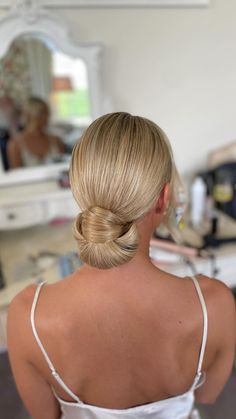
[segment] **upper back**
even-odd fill
[[[188,278],[178,278],[162,273],[150,272],[148,280],[138,278],[136,282],[122,280],[123,284],[115,280],[108,281],[102,277],[95,279],[81,272],[56,285],[44,287],[36,312],[36,322],[39,335],[60,374],[73,390],[82,400],[96,405],[121,408],[155,400],[160,400],[185,392],[191,387],[197,368],[203,333],[203,317],[201,304],[192,281]],[[71,400],[53,381],[47,366],[37,347],[33,356],[34,360],[62,398]],[[210,336],[207,353],[204,359],[204,367],[206,371],[215,353],[211,351],[211,345],[215,346],[214,338]],[[200,282],[207,301],[209,301],[209,280],[202,278]]]

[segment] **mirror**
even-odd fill
[[[41,179],[56,173],[63,168],[67,168],[70,154],[74,144],[91,121],[102,114],[102,98],[100,60],[102,47],[98,45],[75,45],[68,35],[66,26],[58,21],[57,17],[41,9],[32,16],[32,9],[23,14],[15,11],[0,21],[0,35],[4,42],[0,47],[0,185],[23,182],[29,179],[34,180]],[[40,126],[41,134],[32,129],[32,122],[33,114],[35,120],[43,119]]]
[[[66,161],[70,155],[71,149],[83,130],[92,120],[87,68],[83,59],[70,57],[47,44],[47,39],[43,40],[28,36],[19,38],[13,42],[6,54],[0,61],[0,139],[2,155],[3,170],[11,170],[17,167],[29,167],[61,161]],[[48,113],[48,121],[45,121],[45,126],[33,127],[33,118],[39,118],[41,113],[44,109],[44,102]],[[18,147],[20,155],[18,161],[13,161],[10,155],[12,149],[9,145],[10,141]],[[45,152],[38,156],[40,149],[37,142],[45,141]],[[55,151],[50,144],[55,138],[60,146]],[[49,142],[49,152],[47,148],[47,142]]]

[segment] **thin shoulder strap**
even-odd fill
[[[203,315],[203,326],[202,341],[201,346],[198,363],[196,376],[193,384],[192,388],[195,388],[199,386],[203,382],[199,379],[204,379],[202,368],[203,362],[206,346],[208,330],[208,317],[206,305],[198,280],[194,276],[190,278],[192,279],[194,284],[201,304]],[[201,381],[201,383],[198,382]]]
[[[32,330],[36,341],[48,365],[51,371],[51,372],[55,379],[58,383],[70,397],[72,397],[76,402],[81,403],[80,399],[70,390],[61,378],[56,370],[43,345],[40,339],[36,329],[35,322],[35,312],[40,292],[45,282],[41,282],[38,286],[35,293],[31,309],[31,315],[30,315]]]

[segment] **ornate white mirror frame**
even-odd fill
[[[66,24],[54,14],[50,13],[33,0],[15,0],[10,8],[8,13],[0,20],[0,59],[4,56],[7,51],[14,40],[24,35],[32,35],[40,39],[46,38],[54,47],[68,55],[75,58],[81,58],[87,67],[92,120],[102,114],[102,110],[104,99],[102,96],[101,73],[102,46],[98,44],[77,44],[73,42]],[[0,186],[6,186],[13,183],[19,183],[31,180],[40,180],[55,175],[67,165],[63,163],[24,169],[24,168],[15,170],[5,173],[1,166],[1,157],[0,159]]]

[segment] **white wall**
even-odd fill
[[[159,124],[167,133],[173,145],[178,167],[185,174],[205,167],[207,152],[236,138],[236,0],[211,0],[209,8],[169,9],[65,9],[57,11],[68,23],[77,42],[98,42],[105,45],[104,74],[105,87],[114,102],[114,110],[123,110],[149,117]]]

